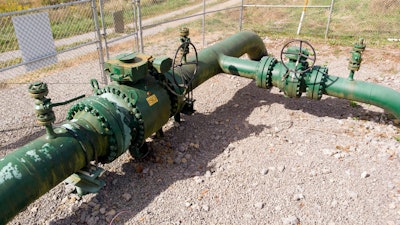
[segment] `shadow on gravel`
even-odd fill
[[[0,151],[14,149],[21,147],[32,141],[37,138],[38,138],[46,133],[45,132],[44,130],[40,130],[29,135],[21,137],[16,141],[3,146],[2,144],[0,147]],[[34,129],[32,128],[17,128],[13,129],[1,130],[0,133],[2,135],[8,134],[9,135],[10,133],[15,135],[16,131],[26,129]]]
[[[214,172],[210,162],[228,148],[230,143],[244,139],[253,134],[257,134],[272,127],[261,125],[254,126],[248,123],[247,118],[255,108],[275,103],[282,104],[289,110],[299,110],[320,117],[347,118],[348,114],[359,115],[370,114],[373,113],[360,107],[351,107],[348,101],[335,98],[327,98],[321,101],[313,101],[305,98],[295,99],[289,99],[280,94],[273,94],[267,90],[256,88],[253,82],[237,91],[233,98],[227,103],[219,107],[208,115],[199,113],[183,117],[185,121],[181,123],[179,127],[173,127],[165,132],[165,136],[160,139],[154,139],[148,146],[153,149],[156,158],[161,156],[161,160],[147,160],[140,162],[132,160],[127,163],[122,164],[122,173],[107,172],[105,177],[106,185],[86,206],[78,208],[72,216],[56,221],[51,222],[51,224],[84,224],[88,217],[100,217],[96,224],[110,224],[104,220],[106,215],[98,213],[99,208],[92,210],[91,206],[96,205],[106,208],[105,214],[115,209],[116,217],[113,224],[122,224],[140,213],[142,219],[146,220],[145,216],[151,219],[152,215],[161,211],[154,212],[145,208],[152,202],[156,203],[164,201],[158,196],[178,181],[204,175],[206,171]],[[186,163],[179,162],[168,162],[168,156],[172,159],[189,153],[191,157]],[[168,216],[168,209],[164,209],[165,222],[179,219]],[[185,208],[184,200],[178,205],[170,205],[171,208],[178,207]],[[122,196],[127,193],[133,198],[128,201]],[[263,119],[274,121],[267,113]],[[138,166],[142,167],[143,171],[138,172]],[[134,222],[140,223],[141,218]]]

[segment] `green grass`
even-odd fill
[[[377,46],[388,45],[400,48],[400,42],[389,42],[386,38],[400,38],[400,3],[395,0],[387,0],[383,2],[379,0],[350,0],[342,1],[336,0],[330,26],[328,43],[332,45],[350,45],[361,36],[367,40],[369,46]],[[301,35],[297,37],[296,33],[302,9],[298,8],[256,8],[250,7],[245,9],[243,29],[252,30],[262,35],[266,35],[272,38],[279,37],[287,37],[306,38],[310,40],[320,40],[324,39],[329,10],[308,8],[302,27]],[[90,5],[86,4],[78,6],[62,7],[49,11],[52,32],[55,40],[74,36],[92,31],[94,27]],[[158,0],[156,4],[149,0],[141,0],[141,6],[142,18],[145,19],[164,14],[190,5],[199,4],[203,0]],[[113,21],[112,12],[124,8],[123,15],[125,24],[131,23],[134,19],[132,4],[131,0],[120,0],[118,1],[107,1],[104,7],[105,11],[104,15],[106,27],[109,28],[113,27]],[[0,53],[19,49],[10,17],[1,17],[0,25],[4,28],[0,34]],[[275,4],[302,5],[304,0],[249,0],[245,4]],[[210,28],[215,23],[220,23],[219,13],[207,15],[207,24]],[[310,0],[308,5],[330,5],[331,0]],[[235,18],[229,17],[235,25],[233,27],[238,27],[238,15],[235,14]],[[213,27],[208,31],[219,30]]]
[[[361,37],[365,38],[370,46],[376,46],[391,45],[395,47],[400,47],[400,43],[389,42],[386,38],[400,38],[400,2],[395,0],[388,0],[383,2],[379,0],[350,0],[342,1],[336,0],[333,11],[329,28],[328,37],[329,43],[333,45],[350,45]],[[327,9],[318,9],[308,8],[305,15],[300,35],[296,36],[302,9],[300,8],[254,8],[250,7],[245,9],[245,28],[272,37],[292,37],[312,39],[324,39],[327,21],[329,13]],[[261,0],[257,1],[253,0],[250,4],[269,4],[274,5],[279,4],[302,5],[304,1],[297,0],[290,1],[286,0]],[[331,0],[310,1],[309,5],[330,5]]]
[[[19,58],[16,58],[4,61],[0,61],[0,68],[3,68],[11,66],[18,64],[22,62],[22,58],[18,57]]]

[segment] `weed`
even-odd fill
[[[357,108],[355,107],[360,107],[358,103],[354,101],[350,101],[349,103],[350,107]]]

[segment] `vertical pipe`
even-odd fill
[[[303,9],[300,20],[297,32],[297,35],[299,35],[301,30],[302,24],[305,14],[308,3],[308,0],[305,0]]]
[[[109,58],[109,51],[107,41],[107,34],[105,21],[104,16],[104,0],[99,0],[100,10],[101,22],[103,30],[103,31],[102,35],[104,40],[105,46],[106,55],[107,61]]]
[[[97,16],[96,0],[92,0],[91,3],[93,18],[95,25],[95,31],[96,37],[98,41],[99,60],[100,67],[102,74],[102,80],[104,84],[107,84],[107,78],[105,73],[104,72],[104,60],[103,49],[100,31],[99,24]]]
[[[204,49],[206,45],[205,44],[205,24],[206,8],[206,0],[203,0],[203,12],[202,27],[203,43],[203,47]]]
[[[144,53],[143,38],[142,24],[141,15],[141,11],[140,0],[136,0],[137,12],[138,29],[139,44],[139,48],[141,53]]]
[[[334,5],[334,0],[331,0],[330,10],[327,23],[325,34],[325,39],[327,39],[328,35],[329,28],[332,14]]]

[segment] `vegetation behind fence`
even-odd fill
[[[37,0],[27,1],[1,0],[0,5],[0,70],[20,64],[22,60],[18,52],[19,48],[11,18],[15,16],[39,12],[47,12],[49,16],[53,37],[56,42],[57,53],[96,41],[96,29],[101,30],[103,41],[107,40],[106,44],[118,38],[137,36],[137,12],[135,6],[136,0],[97,0],[95,6],[99,12],[93,17],[91,0],[75,2],[71,4],[64,0]],[[300,37],[324,38],[325,32],[329,30],[327,37],[332,40],[349,40],[353,41],[360,36],[367,38],[370,43],[381,45],[389,43],[388,40],[400,40],[400,0],[309,0],[301,28]],[[219,32],[225,30],[229,33],[237,32],[241,24],[244,29],[272,36],[295,36],[305,0],[237,0],[233,8],[225,10],[208,13],[204,17],[206,21],[203,28],[201,15],[188,23],[196,33],[203,32]],[[143,24],[143,28],[150,28],[154,25],[187,17],[194,14],[199,15],[203,12],[203,0],[140,0],[141,21],[148,21]],[[122,11],[124,26],[124,32],[115,32],[116,21],[113,16],[116,11]],[[213,5],[229,1],[218,0],[210,1],[205,1],[206,11],[210,11]],[[175,39],[177,33],[174,29],[171,34],[166,34],[165,38]],[[100,27],[95,27],[94,17],[98,21]],[[178,10],[193,7],[189,10],[184,12]],[[173,15],[168,14],[174,11],[178,11]],[[333,12],[330,6],[333,1]],[[28,9],[43,6],[34,10]]]

